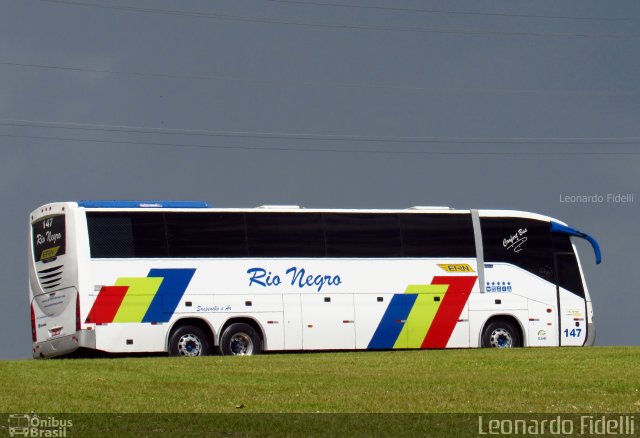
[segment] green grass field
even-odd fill
[[[377,413],[573,413],[640,412],[640,347],[597,347],[583,348],[515,349],[502,351],[485,349],[432,351],[350,352],[260,355],[253,357],[230,357],[180,358],[158,357],[102,359],[26,360],[0,362],[0,411],[5,412],[123,413]]]

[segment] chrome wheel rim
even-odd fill
[[[201,340],[196,336],[192,334],[185,334],[179,339],[178,346],[178,351],[181,356],[198,356],[202,355],[202,351],[203,349]]]
[[[506,330],[502,328],[498,328],[491,333],[490,339],[490,343],[491,347],[496,348],[509,348],[513,347],[513,340],[511,334]]]
[[[253,351],[253,342],[250,336],[244,333],[236,333],[231,337],[230,344],[231,355],[251,355]]]

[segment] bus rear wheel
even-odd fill
[[[184,356],[189,357],[210,355],[212,350],[210,342],[205,332],[199,327],[186,325],[176,329],[171,336],[169,342],[169,352],[171,356]]]
[[[487,348],[513,348],[522,346],[522,342],[520,334],[516,328],[511,322],[504,320],[496,320],[488,323],[483,332],[482,339],[482,347]]]
[[[245,323],[234,323],[225,329],[220,340],[220,353],[223,355],[234,355],[238,356],[245,355],[254,355],[259,354],[262,350],[262,340],[256,329]]]

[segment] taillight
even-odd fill
[[[34,342],[35,343],[37,339],[36,336],[36,323],[34,309],[32,304],[30,309],[31,313],[31,320],[32,338],[32,342]]]
[[[77,295],[76,304],[76,331],[80,331],[81,329],[80,309],[80,300],[79,295]]]

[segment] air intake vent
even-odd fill
[[[55,267],[48,268],[38,271],[38,277],[40,285],[42,286],[44,290],[49,290],[54,288],[60,285],[62,280],[63,271],[63,267],[62,265]]]

